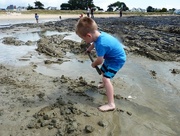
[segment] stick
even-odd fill
[[[97,71],[99,75],[101,75],[101,71],[98,66],[95,66],[96,70]],[[87,52],[89,57],[92,62],[94,62],[94,61],[90,53],[91,52]]]

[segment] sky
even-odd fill
[[[149,6],[152,6],[154,8],[161,8],[159,9],[165,8],[170,9],[174,8],[176,9],[180,9],[180,0],[122,0],[124,1],[119,0],[120,1],[120,2],[124,2],[129,9],[136,8],[140,8],[145,9]],[[27,7],[28,5],[29,4],[34,7],[34,3],[36,0],[0,0],[0,8],[5,8],[10,5],[16,5],[17,7],[19,6],[23,6]],[[59,10],[59,8],[62,3],[66,3],[69,1],[67,0],[38,0],[36,1],[40,1],[43,5],[44,3],[44,8],[48,7],[49,6],[57,7]],[[118,1],[118,0],[98,0],[93,0],[94,4],[99,7],[105,9],[103,10],[107,10],[107,6]]]

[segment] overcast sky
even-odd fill
[[[161,8],[159,9],[165,8],[169,9],[173,8],[180,9],[180,0],[124,0],[122,1],[120,0],[120,2],[124,2],[128,8],[129,7],[131,10],[133,7],[137,8],[141,8],[145,9],[149,6],[152,6],[154,8]],[[0,8],[5,8],[10,5],[22,6],[28,6],[28,4],[29,4],[34,7],[34,3],[36,0],[0,0]],[[43,5],[44,3],[44,8],[51,6],[59,8],[62,3],[66,3],[69,1],[67,0],[38,0],[36,1],[40,1]],[[107,8],[107,6],[113,3],[119,1],[117,0],[93,0],[93,1],[95,5],[100,7],[104,9],[105,11]]]

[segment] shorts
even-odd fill
[[[109,67],[104,64],[102,65],[101,70],[103,73],[103,75],[104,77],[112,79],[119,70],[124,64],[124,63],[119,67],[120,68],[116,70]]]

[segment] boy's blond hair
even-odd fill
[[[82,36],[86,36],[88,32],[89,33],[93,33],[96,29],[97,31],[98,27],[95,21],[92,19],[88,17],[83,17],[79,19],[76,25],[76,31],[75,29],[76,33],[77,34]]]

